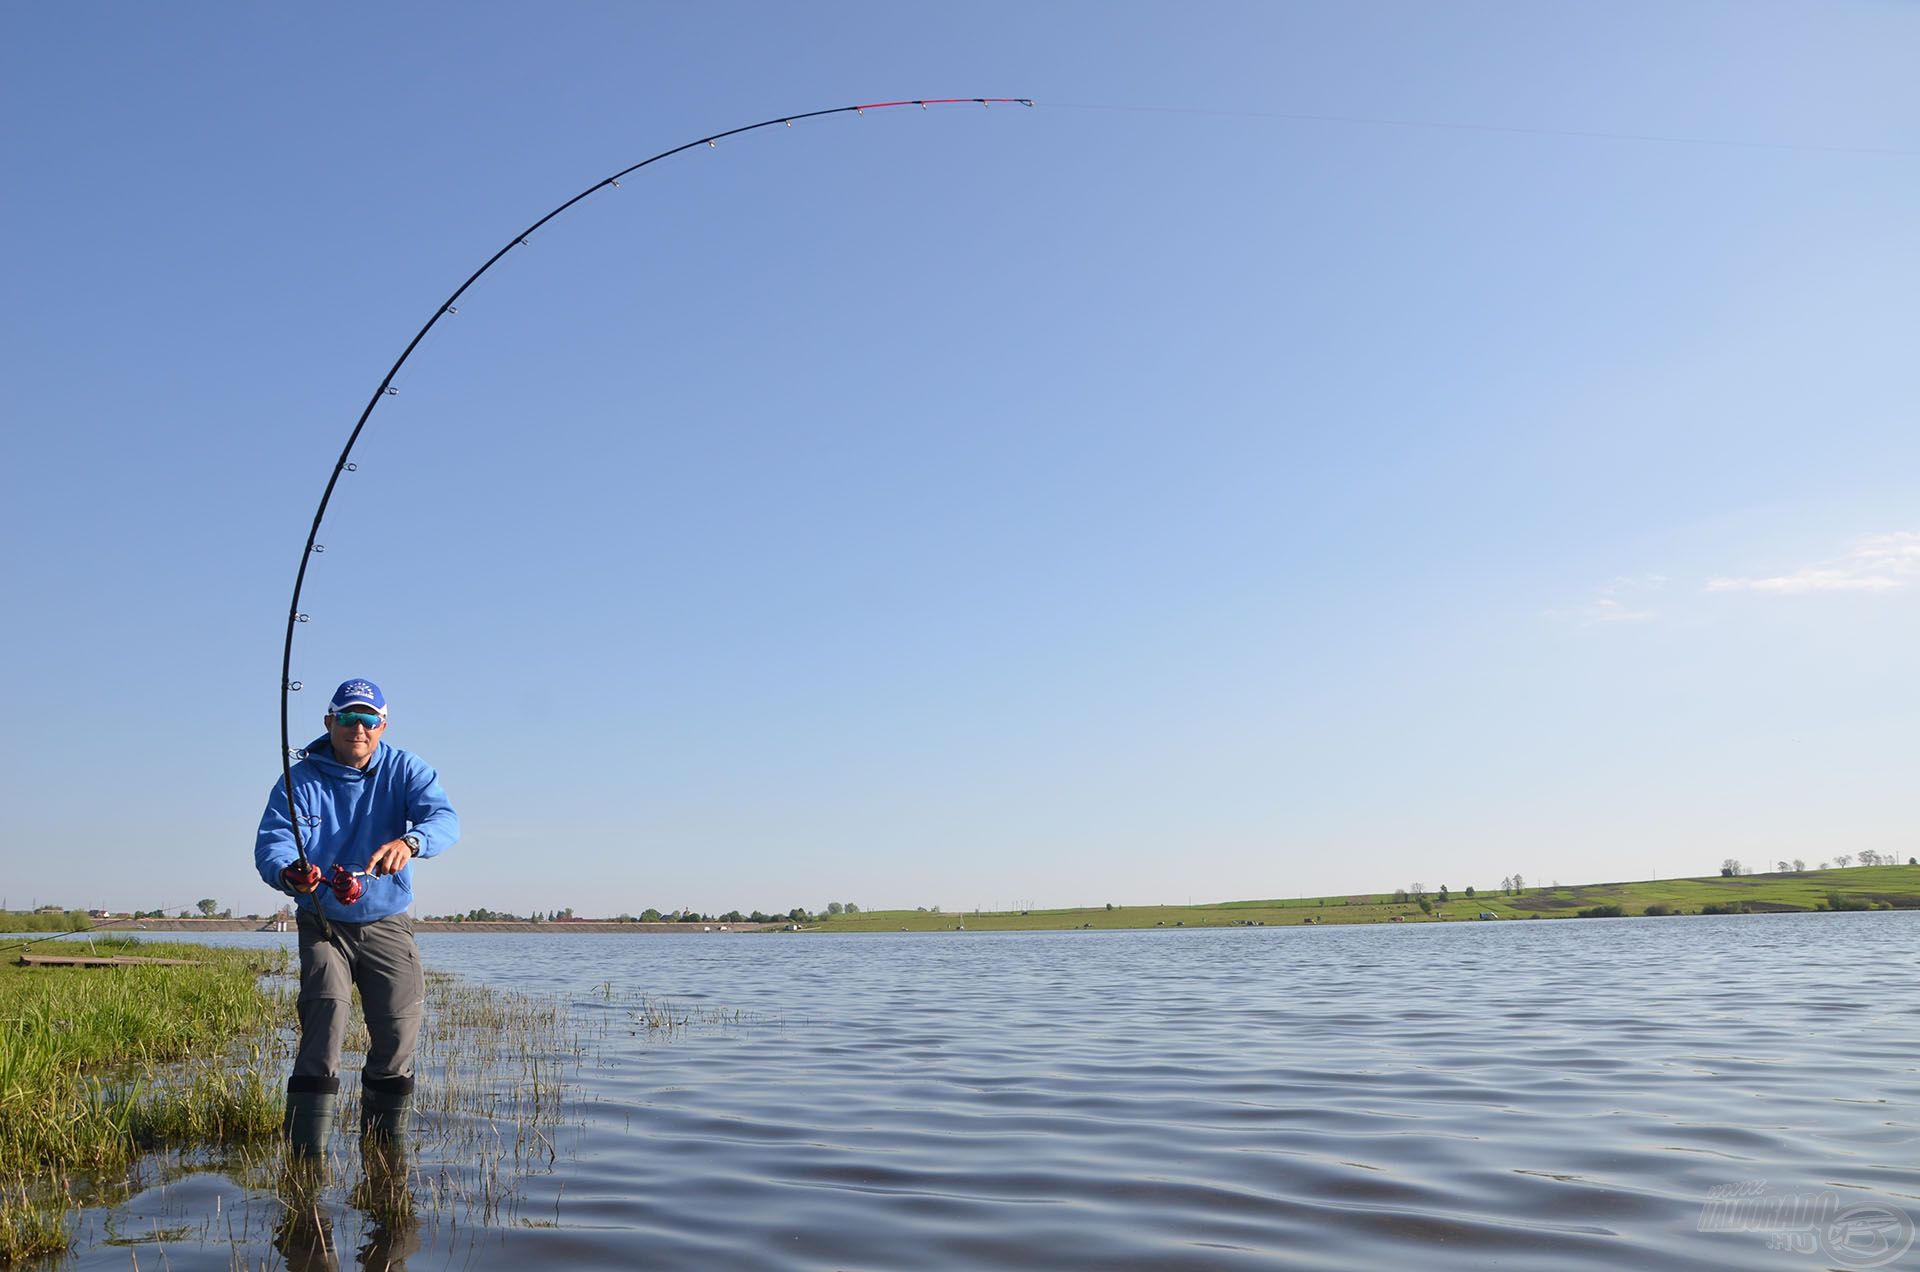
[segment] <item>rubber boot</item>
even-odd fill
[[[283,1129],[292,1151],[296,1156],[317,1157],[325,1152],[334,1127],[339,1083],[337,1078],[295,1076],[289,1079]]]
[[[363,1079],[361,1136],[382,1144],[404,1144],[409,1136],[413,1085],[412,1077],[380,1078]]]

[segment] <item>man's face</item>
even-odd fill
[[[386,722],[370,706],[352,705],[325,716],[334,757],[341,762],[363,769],[376,751]]]

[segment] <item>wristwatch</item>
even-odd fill
[[[418,857],[421,853],[423,841],[417,833],[408,833],[401,838],[408,845],[412,857]]]

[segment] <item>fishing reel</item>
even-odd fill
[[[338,901],[344,905],[350,905],[358,901],[365,892],[360,878],[365,872],[352,871],[342,865],[335,865],[326,880],[327,886],[331,888]]]
[[[312,891],[323,885],[331,889],[339,902],[344,905],[350,905],[358,901],[364,893],[362,878],[371,877],[369,872],[351,870],[343,865],[335,865],[330,873],[323,877],[318,868],[309,862],[287,866],[282,872],[282,877],[288,886],[297,891]]]

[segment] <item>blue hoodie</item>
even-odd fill
[[[337,761],[325,736],[306,747],[306,757],[292,767],[295,802],[301,816],[301,839],[310,862],[326,874],[337,864],[364,871],[377,848],[411,831],[422,839],[421,857],[433,857],[459,840],[459,823],[433,768],[411,753],[381,743],[364,770]],[[365,893],[351,905],[342,905],[326,885],[295,901],[302,909],[320,909],[332,922],[367,923],[407,910],[412,902],[411,864],[390,876],[361,878]],[[256,866],[263,880],[279,891],[286,892],[279,873],[297,861],[284,784],[274,784],[256,837]]]

